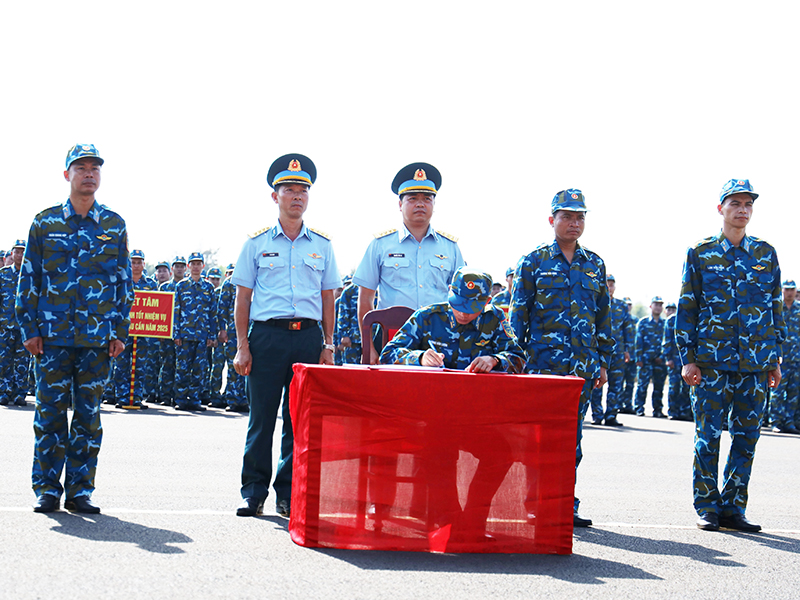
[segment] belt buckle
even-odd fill
[[[289,329],[292,330],[301,330],[301,322],[299,321],[291,321],[289,325]]]

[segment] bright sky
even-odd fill
[[[398,169],[413,161],[431,162],[444,176],[432,225],[457,237],[467,262],[499,278],[520,256],[553,239],[547,219],[552,195],[567,187],[582,188],[590,210],[582,243],[602,255],[617,280],[617,294],[647,304],[653,294],[677,301],[685,248],[721,228],[716,209],[719,190],[729,178],[749,178],[760,195],[748,232],[771,242],[778,250],[784,277],[800,279],[800,257],[795,253],[798,185],[798,9],[790,3],[766,2],[411,2],[145,2],[17,2],[4,6],[0,34],[3,68],[1,161],[6,165],[6,208],[0,223],[0,249],[26,234],[36,212],[64,201],[69,191],[62,174],[66,152],[73,143],[94,143],[106,161],[98,199],[127,219],[131,247],[144,249],[149,262],[215,247],[224,263],[235,261],[247,233],[274,223],[278,214],[265,179],[271,161],[288,151],[311,156],[319,170],[305,222],[330,234],[342,273],[356,268],[373,234],[400,225],[400,215],[389,185]]]

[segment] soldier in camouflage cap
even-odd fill
[[[748,180],[732,179],[725,185],[720,195],[718,211],[722,218],[722,232],[700,242],[688,250],[685,262],[675,330],[684,381],[692,387],[695,422],[695,441],[693,475],[694,506],[699,516],[697,527],[714,532],[722,527],[746,531],[759,531],[761,527],[745,519],[749,479],[765,407],[768,387],[776,387],[781,379],[781,344],[787,339],[782,311],[780,267],[775,249],[766,242],[746,234],[746,227],[752,215],[756,195]],[[718,487],[720,439],[725,419],[732,439],[721,492]]]
[[[341,295],[337,301],[338,305],[336,310],[337,318],[336,330],[334,342],[337,347],[337,356],[340,360],[340,364],[360,364],[362,352],[360,329],[358,325],[358,301],[359,287],[352,282],[352,278],[347,279]]]
[[[16,240],[12,248],[12,264],[0,268],[0,406],[12,403],[17,406],[26,406],[28,368],[30,356],[23,345],[19,325],[15,316],[15,301],[19,277],[26,244],[25,240]]]
[[[777,388],[773,391],[769,411],[770,420],[773,427],[773,432],[778,433],[800,434],[797,428],[798,398],[800,394],[800,363],[800,305],[796,301],[796,283],[792,280],[788,280],[783,283],[783,314],[787,329],[787,336],[782,346],[781,381]]]
[[[664,306],[668,316],[664,323],[664,331],[662,343],[662,355],[668,370],[668,410],[669,418],[673,420],[693,421],[691,406],[689,396],[689,389],[681,375],[681,364],[675,337],[676,312],[677,306],[671,301]]]
[[[605,264],[600,256],[577,243],[585,228],[586,205],[582,192],[576,188],[559,192],[552,200],[549,221],[555,232],[555,241],[542,245],[520,260],[516,270],[510,308],[510,321],[520,345],[525,349],[527,358],[526,371],[531,373],[578,376],[585,380],[580,399],[577,428],[576,471],[582,457],[581,439],[583,422],[593,387],[601,387],[607,380],[607,369],[615,345],[612,335],[610,305]],[[579,499],[574,499],[573,526],[586,527],[591,526],[591,520],[581,517],[578,512]],[[529,484],[533,483],[529,474]]]
[[[636,329],[636,337],[635,358],[638,369],[635,405],[635,413],[642,417],[645,413],[645,408],[647,389],[652,380],[653,386],[651,400],[654,418],[665,418],[662,411],[663,390],[667,375],[666,366],[661,354],[664,331],[664,321],[661,317],[663,306],[663,300],[659,295],[652,299],[650,307],[652,315],[642,318],[638,323]]]
[[[176,394],[175,383],[176,351],[176,346],[173,340],[169,339],[159,339],[160,367],[158,378],[159,397],[161,405],[170,406],[174,404],[174,399]],[[158,291],[175,293],[177,283],[183,280],[187,265],[185,257],[179,255],[174,258],[171,265],[173,275],[171,279],[159,285]]]
[[[70,195],[66,202],[38,213],[31,226],[19,282],[16,311],[26,349],[36,357],[37,400],[34,421],[35,445],[32,484],[38,498],[33,510],[37,512],[51,512],[58,509],[61,493],[66,492],[65,509],[94,514],[101,510],[91,501],[102,434],[100,419],[100,400],[110,361],[124,350],[133,296],[126,227],[122,218],[95,200],[95,193],[100,184],[102,160],[92,144],[78,144],[68,152],[64,176],[70,185]],[[68,426],[67,411],[71,404],[74,417]],[[65,469],[65,485],[60,484],[61,471]]]
[[[217,299],[217,312],[220,346],[227,365],[227,372],[225,389],[223,394],[226,411],[245,413],[249,413],[249,405],[245,388],[245,378],[236,372],[233,362],[236,354],[237,340],[234,318],[234,313],[236,293],[236,287],[228,276],[220,287]],[[234,271],[234,265],[230,264],[225,272],[229,275]]]

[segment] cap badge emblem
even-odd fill
[[[301,171],[301,167],[299,161],[296,159],[292,159],[289,164],[288,169],[290,171],[297,172]]]
[[[742,180],[740,180],[736,182],[738,183],[736,184],[741,185],[745,185],[745,182]]]
[[[466,283],[466,287],[471,290],[472,289],[474,289],[475,285],[476,284],[472,281],[467,281]]]
[[[83,151],[87,151],[87,152],[91,150],[91,147],[88,145],[83,145],[82,148]]]
[[[578,199],[578,195],[574,193],[571,196],[572,199]]]
[[[419,169],[415,172],[414,179],[416,181],[423,181],[427,179],[426,173],[423,169]]]

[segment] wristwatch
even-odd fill
[[[323,347],[323,349],[333,351],[335,351],[336,348],[335,345],[331,344],[324,344]]]

